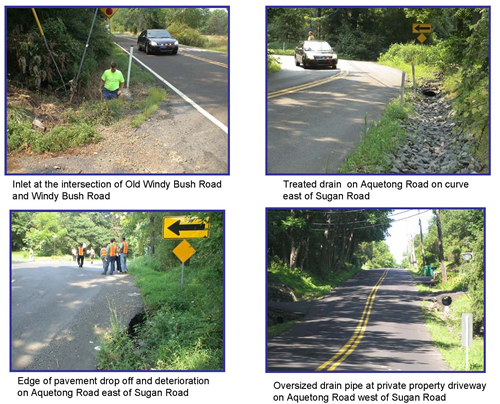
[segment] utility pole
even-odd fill
[[[423,261],[423,266],[427,265],[426,264],[425,260],[424,243],[422,229],[421,220],[419,217],[420,234],[421,242],[421,246]]]
[[[442,228],[440,218],[440,214],[439,209],[436,209],[435,212],[436,216],[436,220],[438,232],[438,237],[439,257],[441,265],[442,281],[443,282],[447,282],[447,278],[446,269],[444,261],[444,253],[442,239]]]

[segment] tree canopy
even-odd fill
[[[375,249],[385,255],[384,241],[392,219],[388,216],[392,210],[375,209],[339,210],[293,210],[268,210],[268,258],[282,260],[291,268],[299,267],[320,277],[325,277],[332,273],[336,273],[349,269],[354,265],[359,267],[366,262],[378,263],[384,266],[393,266],[394,260],[390,254],[391,259],[374,259],[373,249],[367,248],[368,244],[375,242]]]

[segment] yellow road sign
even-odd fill
[[[422,44],[425,40],[426,42],[427,37],[423,34],[420,34],[417,38]]]
[[[170,216],[163,218],[163,239],[181,239],[204,238],[209,237],[209,218],[201,219],[196,217],[182,216]]]
[[[412,26],[412,33],[420,33],[418,34],[431,33],[432,31],[432,24],[428,23],[424,24],[420,23],[413,23]]]
[[[185,240],[183,240],[173,251],[174,253],[179,259],[182,263],[186,262],[191,256],[195,254],[196,250]]]
[[[108,19],[111,19],[116,12],[117,12],[118,8],[100,8],[100,11],[104,13]]]

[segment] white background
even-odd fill
[[[111,201],[96,203],[81,201],[63,203],[25,201],[15,202],[11,200],[13,179],[64,179],[58,176],[1,176],[3,195],[0,213],[2,228],[2,252],[5,268],[1,321],[4,325],[1,337],[1,389],[4,402],[26,402],[37,399],[16,399],[17,378],[23,374],[9,372],[9,234],[9,209],[110,210],[170,210],[225,209],[226,217],[225,369],[225,373],[156,373],[152,376],[189,376],[210,377],[210,387],[192,387],[188,399],[150,399],[154,402],[217,403],[271,403],[274,393],[273,382],[315,381],[360,382],[407,381],[440,382],[461,381],[489,383],[485,393],[463,391],[447,392],[447,402],[456,404],[473,402],[498,403],[497,387],[499,376],[498,324],[498,293],[490,286],[500,283],[496,264],[500,240],[497,235],[498,215],[498,179],[494,157],[491,176],[423,176],[410,178],[416,180],[469,181],[469,190],[372,191],[370,201],[351,203],[346,202],[320,203],[316,201],[295,204],[283,201],[283,179],[337,179],[344,184],[349,180],[407,180],[404,176],[365,176],[293,177],[265,175],[265,51],[266,35],[265,31],[266,1],[213,3],[208,1],[188,2],[179,0],[170,4],[152,0],[146,3],[135,1],[124,1],[101,5],[84,1],[73,3],[54,1],[49,3],[11,1],[6,5],[96,6],[100,7],[149,5],[154,6],[190,5],[201,6],[230,6],[230,163],[231,175],[212,177],[223,182],[223,190],[113,190]],[[486,239],[487,313],[488,327],[487,374],[265,374],[265,207],[294,207],[486,207],[487,227]],[[347,6],[414,6],[475,5],[464,1],[419,2],[385,1],[381,4],[373,1],[326,2],[319,0],[310,5]],[[491,26],[491,66],[497,66],[497,22],[493,18]],[[65,180],[99,179],[112,181],[132,178],[125,176],[64,176]],[[30,376],[79,377],[81,373],[25,373]],[[496,155],[496,120],[494,114],[492,124],[492,156]],[[198,176],[156,176],[155,179],[210,179]],[[303,5],[307,2],[273,1],[266,5]],[[93,402],[115,402],[132,399],[122,398],[96,398]],[[491,90],[493,112],[497,95],[494,81]],[[130,373],[106,373],[112,377],[127,377]],[[61,402],[67,400],[48,398],[44,402]],[[103,376],[103,373],[87,373],[86,376]],[[84,402],[81,398],[73,398],[71,402]],[[3,78],[5,64],[2,60],[1,66]],[[491,16],[496,17],[496,10],[494,6]],[[2,95],[6,85],[2,79]],[[133,179],[148,179],[144,175]],[[147,374],[132,373],[143,377]],[[2,7],[2,22],[5,11]]]

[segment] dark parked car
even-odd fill
[[[336,69],[338,61],[337,55],[329,44],[325,41],[316,41],[308,41],[300,42],[298,46],[295,49],[295,62],[296,66],[300,66],[301,63],[304,68],[312,66],[320,67],[321,66],[329,66]]]
[[[159,29],[153,29],[151,30],[146,30],[141,33],[138,38],[137,44],[139,51],[144,50],[147,54],[154,53],[170,53],[174,55],[177,54],[179,46],[178,45],[178,41],[167,30]]]

